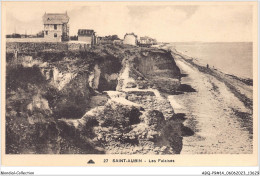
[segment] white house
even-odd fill
[[[94,30],[86,29],[79,29],[78,32],[78,41],[82,41],[86,43],[87,44],[91,45],[91,46],[96,44],[97,42],[96,43],[96,38]]]
[[[126,33],[124,37],[123,44],[133,45],[137,45],[137,35],[136,35],[133,33]]]
[[[56,42],[65,41],[69,39],[69,25],[68,27],[69,18],[66,11],[66,13],[65,14],[53,13],[45,13],[43,17],[44,29],[44,37],[45,41]]]

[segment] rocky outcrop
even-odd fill
[[[96,64],[94,67],[94,68],[89,77],[89,83],[90,87],[94,89],[98,89],[100,76],[101,71],[100,70],[99,66]]]
[[[150,91],[131,91],[127,92],[127,99],[135,103],[140,104],[145,108],[151,110],[157,110],[163,113],[163,114],[166,120],[167,119],[171,118],[174,113],[174,111],[169,101],[165,98],[159,95],[158,96],[158,92],[157,92],[157,96],[155,95],[154,90],[151,89]]]
[[[149,110],[147,111],[140,107],[136,107],[131,105],[125,105],[110,100],[108,103],[101,107],[96,108],[86,113],[82,119],[76,121],[66,120],[65,123],[71,125],[73,128],[75,125],[80,132],[80,134],[86,134],[89,139],[93,142],[94,146],[104,150],[107,154],[144,154],[148,153],[153,154],[175,154],[180,152],[179,148],[181,148],[181,142],[176,139],[182,139],[181,128],[181,124],[170,124],[173,126],[165,125],[168,123],[161,112],[156,110]],[[166,134],[167,130],[172,130],[171,133]],[[175,148],[171,148],[173,144]]]

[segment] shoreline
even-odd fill
[[[194,64],[198,65],[198,66],[206,68],[198,59],[192,56],[184,54],[184,53],[179,51],[173,46],[169,43],[165,43],[161,45],[160,44],[160,48],[162,48],[166,50],[170,50],[176,54],[178,55],[178,54],[182,56],[183,58],[187,60],[191,60]],[[233,78],[243,82],[248,85],[253,85],[253,78],[244,76],[240,76],[233,73],[225,72],[220,68],[214,68],[214,65],[212,65],[211,69],[226,75],[229,76],[233,77]],[[204,43],[206,42],[202,42],[200,43]],[[242,42],[237,42],[240,43]],[[247,43],[249,42],[244,42]],[[231,43],[233,43],[232,41]],[[242,43],[244,43],[243,41]]]
[[[249,96],[248,96],[242,91],[237,88],[238,84],[237,82],[242,82],[239,84],[245,84],[245,88],[247,86],[252,87],[253,85],[253,80],[240,78],[234,75],[224,73],[221,71],[205,67],[197,64],[198,63],[193,62],[193,58],[186,58],[190,56],[187,56],[187,57],[177,51],[172,51],[172,52],[175,57],[178,56],[180,57],[188,63],[195,67],[201,72],[213,76],[220,81],[224,83],[237,98],[247,107],[251,109],[252,109],[253,105],[253,99]]]
[[[183,148],[181,154],[223,154],[230,150],[232,154],[241,153],[248,154],[252,152],[253,119],[252,116],[253,112],[252,101],[253,100],[252,96],[253,92],[252,87],[240,80],[227,75],[219,71],[217,71],[198,65],[191,60],[173,50],[172,53],[178,67],[180,68],[182,76],[181,81],[182,90],[173,95],[168,95],[168,99],[174,107],[174,111],[177,115],[181,115],[185,118],[184,125],[191,129],[196,134],[183,139]],[[234,143],[231,141],[241,138]],[[245,145],[246,142],[250,145]]]
[[[212,71],[218,72],[227,76],[229,76],[242,82],[250,86],[254,85],[253,84],[253,79],[251,78],[249,78],[238,76],[234,74],[229,73],[225,73],[225,72],[218,68],[214,68],[214,66],[212,67],[206,68],[206,66],[204,66],[198,61],[197,60],[197,59],[190,56],[188,56],[182,53],[177,51],[178,50],[174,50],[175,54],[179,55],[185,59],[186,61],[191,62],[198,67],[201,67],[205,69],[210,69]],[[195,59],[198,62],[194,62]]]
[[[166,44],[159,46],[163,49],[170,51],[174,58],[178,58],[178,57],[182,59],[186,62],[190,64],[194,67],[198,69],[199,72],[213,76],[220,81],[224,83],[237,98],[248,108],[252,110],[253,106],[253,79],[249,78],[244,78],[231,74],[225,73],[222,71],[218,69],[210,68],[205,67],[207,66],[202,66],[199,62],[195,62],[196,59],[193,58],[182,53],[178,51],[173,47],[168,44]]]

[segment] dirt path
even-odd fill
[[[197,68],[194,67],[182,59],[177,57],[176,62],[182,73],[186,77],[182,77],[182,84],[186,87],[190,86],[197,91],[193,92],[185,92],[182,94],[169,96],[169,100],[174,108],[175,113],[184,113],[187,119],[183,124],[191,129],[196,133],[192,136],[183,138],[183,148],[181,154],[202,154],[221,153],[225,154],[248,153],[252,153],[252,123],[247,119],[252,119],[252,110],[249,109],[236,97],[230,91],[225,84],[211,75],[199,72]]]

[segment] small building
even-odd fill
[[[92,45],[91,46],[96,44],[96,38],[94,30],[90,29],[79,29],[78,32],[78,41],[82,41],[87,43],[86,44]]]
[[[124,37],[123,44],[133,45],[137,45],[137,35],[136,35],[133,33],[126,33]]]
[[[45,13],[43,17],[44,29],[44,39],[47,41],[59,42],[64,41],[68,41],[69,39],[69,27],[68,23],[69,21],[69,17],[67,14],[67,12],[63,14],[57,13]]]

